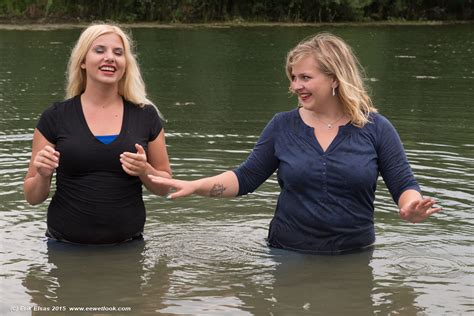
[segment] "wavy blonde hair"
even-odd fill
[[[133,43],[130,36],[118,26],[113,24],[98,23],[91,25],[84,30],[72,50],[67,69],[66,99],[76,96],[84,92],[86,87],[87,81],[86,71],[80,66],[84,62],[86,55],[94,41],[101,35],[112,33],[117,34],[122,40],[124,48],[124,54],[126,61],[126,66],[124,74],[120,81],[118,90],[119,94],[127,100],[132,102],[142,107],[146,104],[150,104],[156,107],[147,97],[145,86],[136,58],[133,51]]]
[[[287,54],[286,65],[286,73],[291,83],[293,65],[308,55],[312,55],[323,73],[336,79],[338,83],[337,92],[337,96],[343,105],[345,113],[350,117],[352,124],[358,127],[363,127],[369,120],[370,113],[377,112],[368,94],[362,78],[363,70],[348,44],[338,37],[329,33],[319,33],[302,41]]]

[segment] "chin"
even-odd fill
[[[113,85],[118,84],[120,80],[116,78],[108,78],[100,80],[97,81],[103,84],[109,84]]]
[[[300,103],[301,107],[306,110],[312,111],[318,108],[318,106],[314,104],[310,103],[305,104]]]

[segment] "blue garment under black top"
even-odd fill
[[[101,135],[95,136],[97,140],[98,140],[104,144],[109,144],[113,142],[119,135],[118,134],[116,135]]]
[[[350,124],[340,127],[337,135],[325,152],[314,135],[314,129],[302,121],[298,109],[294,110],[277,114],[266,126],[252,152],[244,163],[234,170],[239,182],[239,195],[243,195],[254,191],[278,169],[277,176],[281,190],[273,219],[270,224],[268,242],[270,246],[308,252],[323,253],[336,253],[365,247],[375,243],[374,220],[374,202],[377,179],[380,172],[396,204],[403,192],[409,189],[420,190],[410,167],[400,139],[392,124],[382,115],[376,113],[370,114],[370,121],[362,129]]]

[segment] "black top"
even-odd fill
[[[157,111],[153,106],[147,105],[141,108],[128,101],[123,101],[124,109],[121,131],[117,138],[109,144],[103,144],[91,132],[83,114],[80,95],[65,101],[55,103],[43,112],[38,123],[37,128],[46,139],[55,145],[60,154],[59,166],[56,171],[56,190],[49,206],[47,218],[48,229],[55,238],[78,243],[96,244],[120,242],[131,238],[143,231],[146,216],[142,195],[142,181],[137,177],[128,175],[121,167],[120,156],[125,151],[136,152],[135,143],[142,145],[146,152],[148,143],[157,137],[162,127]]]
[[[267,125],[249,157],[235,172],[239,181],[239,196],[253,191],[278,169],[277,177],[281,189],[274,217],[270,225],[268,241],[271,246],[316,253],[335,253],[362,248],[375,242],[374,221],[374,203],[377,178],[381,174],[396,204],[403,192],[409,189],[420,190],[410,167],[400,139],[394,127],[385,117],[376,113],[371,114],[370,122],[359,128],[349,124],[339,127],[338,133],[325,152],[314,135],[314,129],[303,122],[297,109],[291,111],[277,114]]]

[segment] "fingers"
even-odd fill
[[[178,190],[182,189],[182,186],[178,180],[170,179],[157,176],[149,175],[148,176],[152,182],[158,184],[170,187],[175,189]]]
[[[138,176],[138,174],[134,171],[129,168],[123,164],[122,165],[122,169],[128,174],[132,176]]]
[[[168,186],[176,187],[176,180],[166,178],[158,176],[150,175],[148,175],[149,179],[153,182],[159,184],[160,184]]]
[[[120,161],[122,165],[122,169],[127,173],[130,175],[135,176],[139,176],[145,173],[146,169],[146,162],[141,162],[136,160],[132,160],[124,158],[120,158]]]
[[[122,169],[128,174],[132,176],[138,176],[135,171],[132,170],[126,166],[122,163]]]
[[[34,166],[37,168],[45,168],[54,169],[58,167],[59,166],[58,162],[49,158],[45,157],[37,157],[34,162]]]
[[[142,155],[138,153],[125,152],[121,154],[120,157],[127,158],[133,160],[146,160],[146,156]]]
[[[141,155],[145,155],[146,153],[144,149],[141,145],[137,143],[136,145],[135,143],[135,148],[137,149],[137,153]]]
[[[189,195],[190,194],[185,193],[184,190],[180,190],[178,191],[177,191],[168,195],[167,197],[168,199],[172,199],[173,200],[181,197],[185,197]]]
[[[135,144],[135,147],[137,151],[137,153],[128,152],[124,152],[120,155],[123,156],[133,159],[142,160],[146,160],[146,153],[144,149],[139,143]]]
[[[36,156],[36,161],[44,163],[48,163],[49,161],[57,163],[59,162],[59,157],[60,155],[58,151],[48,145],[38,152]]]
[[[138,144],[135,144],[135,148],[137,149],[137,153],[125,152],[120,155],[120,161],[122,165],[123,170],[129,174],[133,176],[138,176],[142,175],[146,172],[147,168],[147,159],[146,154],[142,146]]]
[[[412,202],[407,206],[400,210],[400,217],[413,223],[417,223],[423,221],[431,215],[437,212],[441,211],[442,207],[435,207],[436,201],[435,199],[427,197]]]
[[[432,207],[437,202],[432,198],[423,198],[419,204],[419,208],[424,208],[424,209]]]
[[[173,179],[170,179],[152,175],[148,175],[148,176],[152,182],[158,184],[172,188],[176,190],[176,191],[168,195],[167,198],[172,199],[189,196],[195,192],[195,188],[193,186],[191,181],[185,181]]]
[[[440,207],[434,207],[436,208],[431,208],[426,211],[426,214],[429,216],[442,210],[442,208]]]
[[[120,157],[120,162],[130,168],[135,168],[140,166],[144,164],[146,160],[140,159],[141,158],[136,159],[131,157],[126,156],[125,154],[121,154]]]
[[[54,170],[59,166],[59,161],[60,153],[51,146],[47,145],[36,154],[33,164],[40,175],[45,176],[50,176]]]

